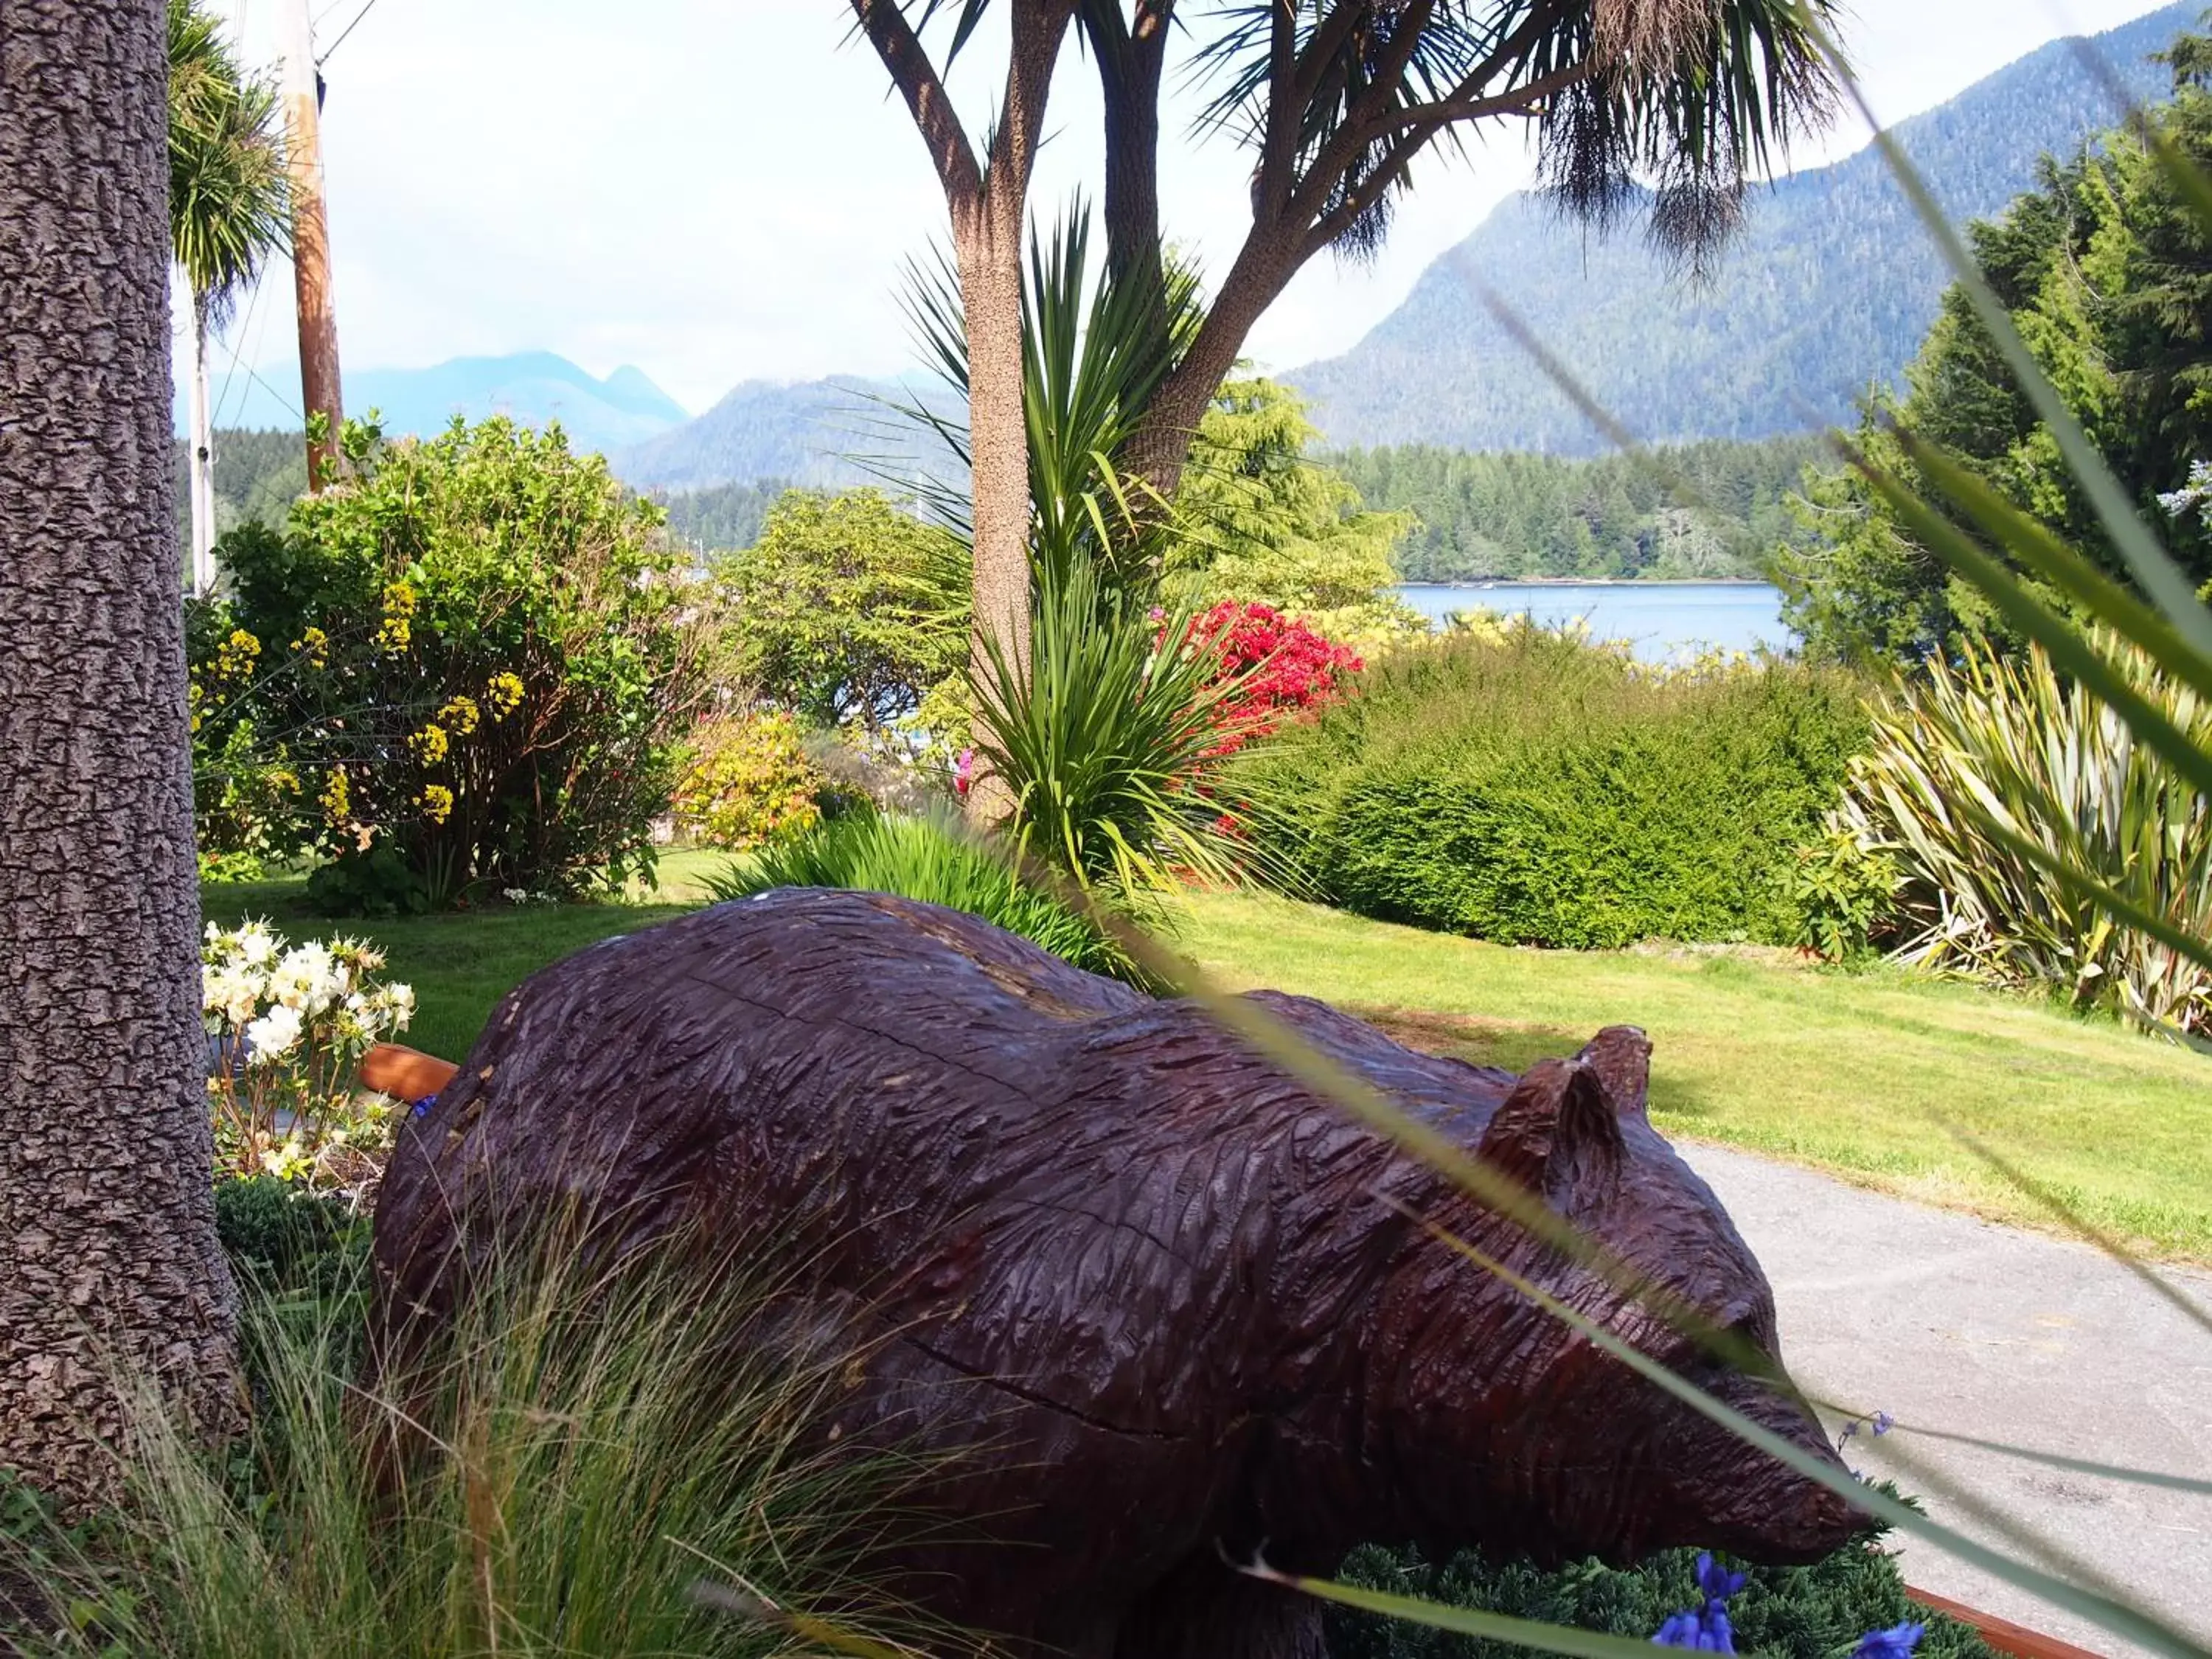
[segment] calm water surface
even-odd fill
[[[1555,626],[1581,618],[1596,638],[1629,640],[1639,659],[1659,662],[1714,647],[1744,653],[1761,646],[1779,650],[1794,647],[1796,638],[1782,621],[1779,590],[1761,582],[1612,582],[1405,585],[1398,595],[1422,614],[1439,621],[1455,611],[1484,607],[1508,616],[1528,614],[1540,625]]]

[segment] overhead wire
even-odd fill
[[[326,49],[316,58],[318,68],[327,62],[375,6],[377,0],[366,0],[361,9]]]

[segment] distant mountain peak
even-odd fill
[[[537,427],[557,420],[578,451],[607,451],[641,441],[685,422],[689,413],[635,366],[623,365],[602,380],[557,352],[538,349],[502,355],[458,356],[425,368],[348,368],[342,381],[345,408],[357,416],[376,410],[388,435],[424,435],[443,429],[457,413],[476,421],[497,413]],[[220,425],[236,428],[296,429],[301,424],[295,401],[287,400],[299,383],[296,366],[216,374],[211,391]],[[174,399],[179,432],[185,430],[186,406],[181,385]]]
[[[1476,283],[1493,287],[1610,410],[1645,439],[1759,438],[1848,420],[1869,385],[1895,383],[1932,322],[1948,272],[1879,152],[1869,146],[1835,163],[1786,175],[1748,198],[1746,226],[1705,286],[1692,287],[1671,272],[1636,228],[1580,234],[1534,194],[1507,198],[1466,240],[1430,265],[1402,304],[1345,355],[1285,374],[1311,400],[1311,416],[1334,447],[1425,443],[1469,449],[1592,453],[1607,446],[1478,301]],[[1990,216],[2032,184],[2041,155],[2070,153],[2118,118],[2110,96],[2072,41],[2052,41],[1893,130],[1939,200],[1955,219]],[[2169,73],[2148,58],[2197,21],[2203,0],[2182,0],[2090,40],[2132,98],[2151,101],[2167,93]]]

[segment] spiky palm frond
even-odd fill
[[[1120,472],[1113,460],[1194,331],[1200,318],[1197,275],[1186,264],[1170,259],[1164,282],[1141,271],[1117,279],[1093,271],[1089,214],[1079,198],[1049,231],[1032,237],[1023,295],[1024,402],[1033,520],[1032,554],[1041,574],[1084,562],[1100,568],[1111,586],[1146,586],[1158,571],[1152,543],[1165,512]],[[904,306],[929,368],[963,398],[968,386],[968,354],[957,270],[940,248],[908,267]],[[968,433],[958,418],[912,398],[890,406],[968,465]],[[935,516],[965,534],[968,504],[964,490],[946,480],[923,483],[920,493]]]
[[[1026,854],[1058,868],[1084,887],[1131,896],[1175,888],[1185,874],[1225,881],[1236,875],[1241,846],[1224,832],[1224,808],[1206,790],[1220,767],[1224,705],[1243,688],[1241,680],[1222,678],[1219,651],[1192,637],[1191,613],[1162,614],[1103,583],[1095,568],[1079,563],[1064,572],[1042,571],[1029,662],[1016,663],[994,639],[984,641],[988,661],[975,689],[988,720],[977,723],[977,753],[1016,797],[1012,833]]]
[[[169,118],[168,146],[173,256],[210,323],[220,324],[269,256],[289,240],[289,200],[282,149],[276,132],[276,97],[269,83],[243,72],[213,13],[198,0],[168,0]]]
[[[1329,184],[1320,219],[1339,221],[1335,246],[1362,252],[1378,246],[1409,157],[1434,137],[1453,137],[1478,100],[1487,115],[1517,111],[1536,119],[1540,176],[1561,205],[1580,217],[1608,222],[1652,185],[1652,234],[1666,247],[1698,256],[1734,226],[1745,180],[1770,169],[1774,152],[1832,108],[1834,86],[1794,0],[1442,0],[1424,10],[1382,0],[1287,0],[1297,70],[1296,178]],[[1222,9],[1198,61],[1215,88],[1200,118],[1258,150],[1281,113],[1271,46],[1280,0],[1243,0]],[[1835,0],[1804,0],[1816,19],[1832,20]]]

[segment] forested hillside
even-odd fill
[[[701,553],[741,549],[753,545],[769,511],[788,486],[783,479],[769,478],[750,484],[730,484],[682,492],[646,492],[666,511],[670,532],[681,543]]]
[[[749,380],[731,390],[707,413],[646,441],[610,454],[610,465],[623,481],[641,490],[690,491],[774,478],[814,487],[879,482],[883,465],[903,475],[926,456],[928,466],[952,477],[957,466],[933,440],[895,408],[916,394],[898,386],[846,376],[793,385]],[[957,406],[948,394],[929,389],[921,395],[928,405],[957,415]]]
[[[307,468],[304,435],[301,431],[221,429],[214,433],[216,521],[218,536],[249,520],[276,524],[283,520],[292,501],[307,489]],[[173,448],[176,478],[174,512],[179,550],[190,549],[189,449],[180,440]]]
[[[1651,467],[1621,455],[1578,459],[1529,453],[1474,453],[1420,445],[1352,450],[1329,459],[1356,485],[1370,508],[1413,511],[1420,526],[1397,550],[1396,565],[1407,580],[1443,580],[1528,577],[1684,578],[1761,575],[1765,554],[1794,531],[1783,501],[1796,487],[1803,467],[1823,454],[1818,439],[1796,435],[1754,443],[1703,442],[1661,452],[1656,461],[1675,481],[1664,483]]]
[[[1650,441],[1759,437],[1850,421],[1857,398],[1899,374],[1934,319],[1946,276],[1925,233],[1879,155],[1866,149],[1832,167],[1796,173],[1750,197],[1746,228],[1705,287],[1668,270],[1632,228],[1605,239],[1577,231],[1533,196],[1510,198],[1465,242],[1428,269],[1404,304],[1346,355],[1285,375],[1312,401],[1312,417],[1332,446],[1424,443],[1471,449],[1596,453],[1602,442],[1482,306],[1480,289],[1498,291],[1616,414]],[[1896,129],[1899,137],[1953,217],[1992,215],[2031,183],[2045,151],[2069,154],[2115,116],[2112,101],[2073,44],[2056,41]],[[2158,99],[2168,89],[2166,71],[2146,59],[2197,17],[2200,0],[2185,0],[2098,37],[2094,45],[2136,99]]]

